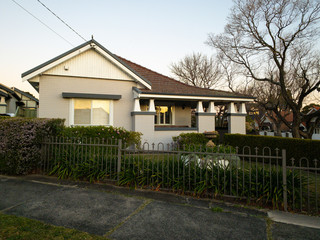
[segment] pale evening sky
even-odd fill
[[[213,54],[213,49],[204,44],[207,38],[208,33],[219,33],[223,31],[227,16],[232,5],[232,0],[142,0],[40,0],[88,41],[92,34],[95,39],[110,51],[127,59],[166,75],[171,75],[169,67],[171,63],[179,60],[187,54],[194,52],[201,52],[209,55]],[[35,93],[32,87],[27,83],[22,83],[20,74],[64,52],[69,50],[73,47],[35,19],[11,0],[0,0],[0,19],[1,39],[0,50],[1,54],[0,61],[0,82],[10,87],[14,86]],[[84,41],[69,29],[46,9],[36,0],[14,0],[75,46],[81,45]]]

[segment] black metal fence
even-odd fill
[[[286,159],[286,150],[265,148],[261,149],[245,147],[241,149],[223,146],[203,147],[194,145],[184,146],[178,146],[174,144],[150,144],[146,143],[139,147],[133,146],[123,146],[122,141],[114,140],[75,138],[51,138],[45,140],[42,147],[42,154],[41,171],[46,174],[54,174],[61,178],[87,179],[91,181],[108,179],[114,181],[118,184],[139,188],[163,189],[183,194],[191,194],[196,196],[214,198],[231,198],[238,200],[246,201],[283,210],[302,211],[319,214],[319,182],[317,159],[310,168],[309,160],[304,158],[297,161],[293,159]]]

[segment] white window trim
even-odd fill
[[[109,124],[103,125],[84,124],[74,124],[74,98],[71,98],[69,104],[69,126],[113,126],[114,121],[113,117],[114,105],[112,100],[106,99],[104,99],[110,102],[109,109],[110,110],[109,115]],[[85,99],[88,100],[95,100],[93,99]],[[92,115],[92,111],[91,110],[91,115]],[[92,116],[91,117],[92,120]]]

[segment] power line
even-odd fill
[[[45,26],[50,30],[60,37],[62,39],[72,46],[73,48],[74,46],[74,45],[62,36],[55,31],[41,20],[34,15],[26,9],[21,5],[14,0],[10,0],[13,2],[29,14]]]
[[[69,25],[63,20],[58,16],[50,9],[43,3],[39,0],[36,0],[44,7],[57,18],[70,29],[81,38],[86,42],[87,40],[83,37]]]

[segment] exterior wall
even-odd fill
[[[206,131],[215,131],[215,115],[211,114],[203,113],[198,113],[197,116],[198,132],[201,133],[205,132]]]
[[[313,140],[320,140],[320,134],[313,134],[312,137]]]
[[[108,60],[95,51],[91,49],[82,53],[75,57],[66,61],[66,62],[60,64],[45,72],[44,74],[64,76],[75,76],[97,78],[115,79],[124,80],[133,80],[131,77],[122,71]]]
[[[245,117],[244,115],[239,115],[233,114],[228,116],[228,129],[229,133],[233,133],[246,134],[246,130]]]
[[[148,111],[148,105],[140,105],[141,111]]]
[[[143,134],[141,139],[142,143],[147,142],[149,142],[155,138],[154,133],[155,135],[154,128],[154,114],[147,112],[135,112],[131,113],[133,114],[132,118],[133,124],[132,130],[135,131],[140,132]]]
[[[174,115],[175,121],[175,125],[184,126],[192,127],[191,126],[191,107],[186,107],[183,110],[181,106],[175,106],[175,111]]]
[[[7,105],[5,101],[5,97],[1,96],[0,97],[0,114],[2,114],[6,113]]]
[[[66,119],[66,125],[69,125],[70,99],[66,99],[62,98],[62,92],[86,93],[103,94],[111,94],[122,95],[122,99],[113,101],[113,122],[115,127],[123,127],[128,130],[132,130],[132,124],[130,115],[133,108],[133,100],[132,87],[137,85],[136,83],[128,81],[108,80],[85,78],[58,76],[48,76],[44,75],[40,77],[39,108],[39,118],[62,118]]]
[[[16,111],[17,106],[16,105],[17,100],[14,98],[10,98],[7,102],[7,113],[15,113]]]

